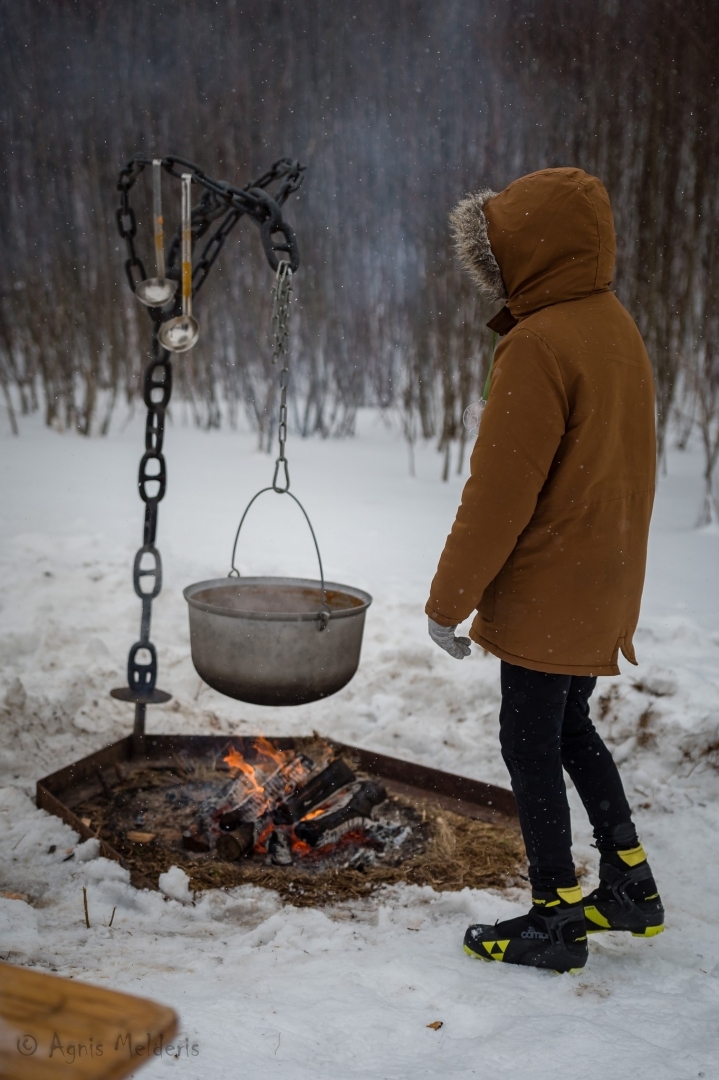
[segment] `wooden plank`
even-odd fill
[[[178,1017],[172,1009],[149,1000],[0,962],[0,1076],[5,1080],[120,1080],[150,1060],[155,1060],[165,1053],[178,1027]]]

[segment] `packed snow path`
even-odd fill
[[[527,892],[436,894],[429,889],[399,888],[362,904],[321,911],[281,907],[273,893],[249,888],[190,897],[177,874],[165,883],[168,895],[133,890],[123,869],[96,856],[95,841],[80,846],[73,831],[33,806],[35,779],[129,732],[133,710],[107,697],[110,687],[123,684],[126,652],[137,633],[140,607],[131,587],[131,561],[141,537],[141,506],[134,487],[142,437],[139,420],[101,441],[54,434],[32,419],[16,440],[2,430],[0,636],[0,888],[26,899],[0,898],[0,957],[158,999],[175,1007],[196,1055],[155,1058],[141,1075],[208,1079],[258,1075],[283,1079],[505,1077],[665,1080],[719,1076],[719,811],[717,807],[719,750],[719,531],[692,529],[700,498],[700,458],[672,452],[658,494],[644,607],[636,644],[641,666],[600,681],[592,712],[620,764],[667,910],[667,933],[649,942],[611,934],[590,939],[590,964],[580,976],[561,976],[474,962],[462,953],[462,933],[470,921],[500,919],[527,909]],[[497,745],[498,661],[477,653],[458,664],[428,640],[422,604],[461,490],[461,476],[441,484],[439,458],[430,447],[417,452],[417,479],[408,475],[405,447],[374,415],[365,415],[356,440],[292,442],[292,479],[316,526],[329,579],[359,586],[373,593],[360,672],[345,690],[328,701],[293,709],[261,709],[225,699],[201,685],[190,662],[183,585],[226,573],[238,516],[250,496],[271,477],[271,460],[255,452],[252,435],[199,432],[175,422],[166,438],[169,478],[158,534],[165,572],[164,590],[154,606],[153,634],[160,656],[159,685],[175,695],[169,706],[147,710],[150,731],[321,733],[489,781],[508,783]],[[248,520],[239,557],[244,572],[315,575],[311,541],[295,507],[269,495]],[[576,860],[585,867],[584,888],[594,886],[598,858],[574,792]],[[82,886],[87,886],[91,929],[83,925]]]

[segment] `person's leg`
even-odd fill
[[[561,760],[564,768],[573,781],[591,822],[598,848],[605,851],[634,848],[639,843],[619,773],[613,758],[590,719],[589,699],[596,686],[596,677],[572,676],[570,682],[564,714],[561,742]]]
[[[502,703],[500,713],[500,744],[517,803],[520,822],[528,858],[530,882],[534,887],[547,889],[577,885],[571,851],[571,823],[562,766],[562,733],[565,708],[572,680],[572,675],[545,674],[503,662],[501,666]]]
[[[572,676],[540,673],[501,662],[502,702],[500,717],[500,739],[503,756],[509,770],[528,856],[533,908],[527,915],[493,924],[475,924],[467,929],[463,946],[470,955],[486,960],[569,971],[583,967],[587,959],[586,928],[581,890],[577,884],[571,853],[571,825],[561,761],[561,736],[564,712]]]
[[[589,715],[589,699],[597,682],[595,678],[573,676],[568,693],[564,716],[561,751],[563,766],[572,779],[588,814],[600,854],[600,885],[583,902],[588,931],[625,930],[637,936],[652,936],[663,931],[664,914],[657,888],[643,848],[639,841],[618,770],[609,751],[593,725]]]

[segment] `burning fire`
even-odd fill
[[[274,747],[266,738],[260,736],[254,741],[253,746],[256,751],[263,756],[271,759],[277,766],[281,768],[294,756],[292,752],[284,752]]]
[[[284,752],[276,748],[265,738],[261,736],[253,741],[253,749],[262,757],[269,759],[279,768],[283,768],[294,755],[290,752]],[[237,768],[254,780],[255,770],[235,747],[231,747],[223,759],[226,764],[232,768]]]
[[[257,779],[256,771],[235,748],[231,748],[223,760],[231,767],[240,770],[247,778],[254,793],[262,795],[264,790],[263,785],[260,784]]]
[[[237,783],[239,788],[233,789],[232,800],[235,806],[247,806],[249,819],[259,820],[272,810],[273,806],[293,792],[300,783],[306,780],[311,771],[311,763],[307,763],[292,750],[284,751],[275,747],[265,738],[261,736],[253,741],[252,747],[261,760],[253,767],[235,746],[229,748],[223,759],[230,768],[238,771]],[[267,843],[277,827],[271,819],[262,827],[254,845],[255,853],[262,854],[267,852]],[[305,854],[311,850],[311,846],[294,835],[294,828],[282,829],[287,835],[292,850],[299,854]],[[323,806],[318,813],[326,812]]]
[[[306,808],[300,820],[278,816],[278,808],[295,797],[313,777],[323,776],[334,768],[337,777],[337,763],[330,745],[314,760],[294,749],[280,750],[264,737],[258,737],[251,743],[253,764],[235,747],[230,746],[222,760],[235,772],[226,796],[227,802],[213,814],[216,823],[229,817],[236,823],[252,822],[255,827],[253,849],[257,855],[271,854],[273,861],[278,857],[277,846],[301,856],[324,854],[333,847],[359,841],[366,843],[367,838],[360,826],[368,812],[366,808],[355,810],[351,803],[360,785],[353,783],[353,774],[343,765],[350,778],[343,776],[335,790],[330,787],[312,808]],[[326,816],[328,820],[323,844],[316,841],[323,836],[321,825],[305,837],[301,826]],[[346,807],[350,817],[337,818]],[[216,824],[216,828],[230,828],[234,826]]]

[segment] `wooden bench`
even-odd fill
[[[163,1056],[193,1056],[188,1039],[177,1045],[171,1044],[179,1023],[172,1009],[149,1000],[0,962],[0,1077],[7,1080],[115,1080],[128,1075],[149,1060]]]

